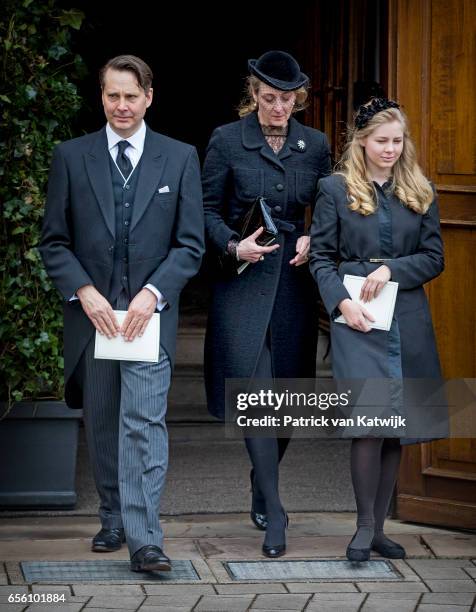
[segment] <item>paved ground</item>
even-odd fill
[[[228,561],[250,560],[263,561],[260,551],[263,535],[251,525],[246,514],[164,517],[165,551],[175,560],[191,560],[200,581],[192,583],[161,583],[161,579],[150,580],[131,573],[131,581],[118,583],[25,584],[19,563],[25,561],[128,560],[126,549],[107,555],[92,554],[89,549],[90,539],[97,529],[97,523],[92,517],[36,517],[3,519],[0,523],[0,612],[72,611],[121,611],[160,612],[210,611],[237,612],[245,610],[327,612],[465,612],[473,609],[476,592],[476,535],[388,521],[388,533],[407,548],[408,559],[391,563],[396,577],[374,580],[358,578],[359,569],[344,563],[342,568],[351,573],[349,577],[332,580],[291,580],[233,581],[223,564]],[[296,560],[343,559],[345,547],[354,529],[354,515],[350,513],[292,513],[288,538],[288,555],[272,564]],[[27,603],[54,593],[65,598],[65,603]],[[19,599],[19,603],[7,603],[12,595]]]

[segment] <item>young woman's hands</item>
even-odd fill
[[[360,298],[363,302],[368,302],[377,297],[385,285],[391,278],[391,272],[387,265],[382,265],[366,277],[361,289]]]
[[[356,302],[352,301],[350,298],[346,298],[339,303],[338,307],[345,319],[347,325],[353,329],[366,333],[372,329],[367,321],[373,322],[375,320],[372,316],[366,309]]]

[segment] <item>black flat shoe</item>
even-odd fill
[[[262,544],[262,549],[263,555],[269,558],[276,558],[280,557],[284,555],[286,551],[286,543],[281,544],[269,546]],[[289,523],[289,518],[287,513],[285,513],[285,532],[288,527]]]
[[[153,545],[146,545],[134,553],[131,559],[130,570],[136,572],[165,571],[171,571],[171,563],[169,558],[165,555],[160,547]]]
[[[102,528],[93,538],[92,543],[91,550],[95,552],[112,552],[120,549],[125,541],[124,529],[120,528],[116,529],[106,529]]]
[[[370,558],[370,548],[365,548],[361,549],[357,548],[351,548],[349,544],[346,550],[346,554],[347,558],[350,562],[367,562]]]
[[[250,473],[250,477],[252,496],[252,507],[250,513],[250,517],[254,525],[260,530],[265,531],[267,526],[268,521],[266,513],[261,513],[257,512],[253,509],[254,505],[254,469],[251,469]]]
[[[402,546],[397,543],[392,541],[387,538],[387,542],[381,542],[377,541],[372,543],[371,549],[379,554],[383,557],[393,559],[401,559],[405,558],[406,554],[405,550]]]
[[[276,558],[280,557],[284,555],[286,551],[286,546],[285,544],[274,546],[265,546],[263,543],[262,549],[263,555],[269,558]]]

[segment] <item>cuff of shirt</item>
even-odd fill
[[[165,299],[158,289],[153,285],[149,283],[147,284],[143,287],[149,290],[156,296],[157,300],[156,310],[160,311],[164,309],[167,304],[166,300]]]

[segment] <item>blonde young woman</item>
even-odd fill
[[[321,181],[311,232],[310,267],[331,320],[332,365],[335,378],[440,378],[440,367],[430,313],[423,285],[443,271],[444,262],[437,204],[432,187],[417,163],[414,146],[410,138],[407,119],[397,103],[383,98],[377,98],[360,107],[349,135],[348,143],[337,172]],[[367,561],[372,549],[389,558],[404,558],[404,548],[384,535],[383,527],[398,473],[402,444],[418,441],[398,438],[355,438],[351,442],[351,472],[357,507],[357,530],[347,549],[347,558],[352,561]],[[361,294],[364,304],[373,299],[390,279],[399,283],[394,317],[389,332],[370,328],[372,318],[365,308],[351,300],[342,280],[345,273],[366,277]],[[333,322],[340,313],[344,316],[347,326]]]

